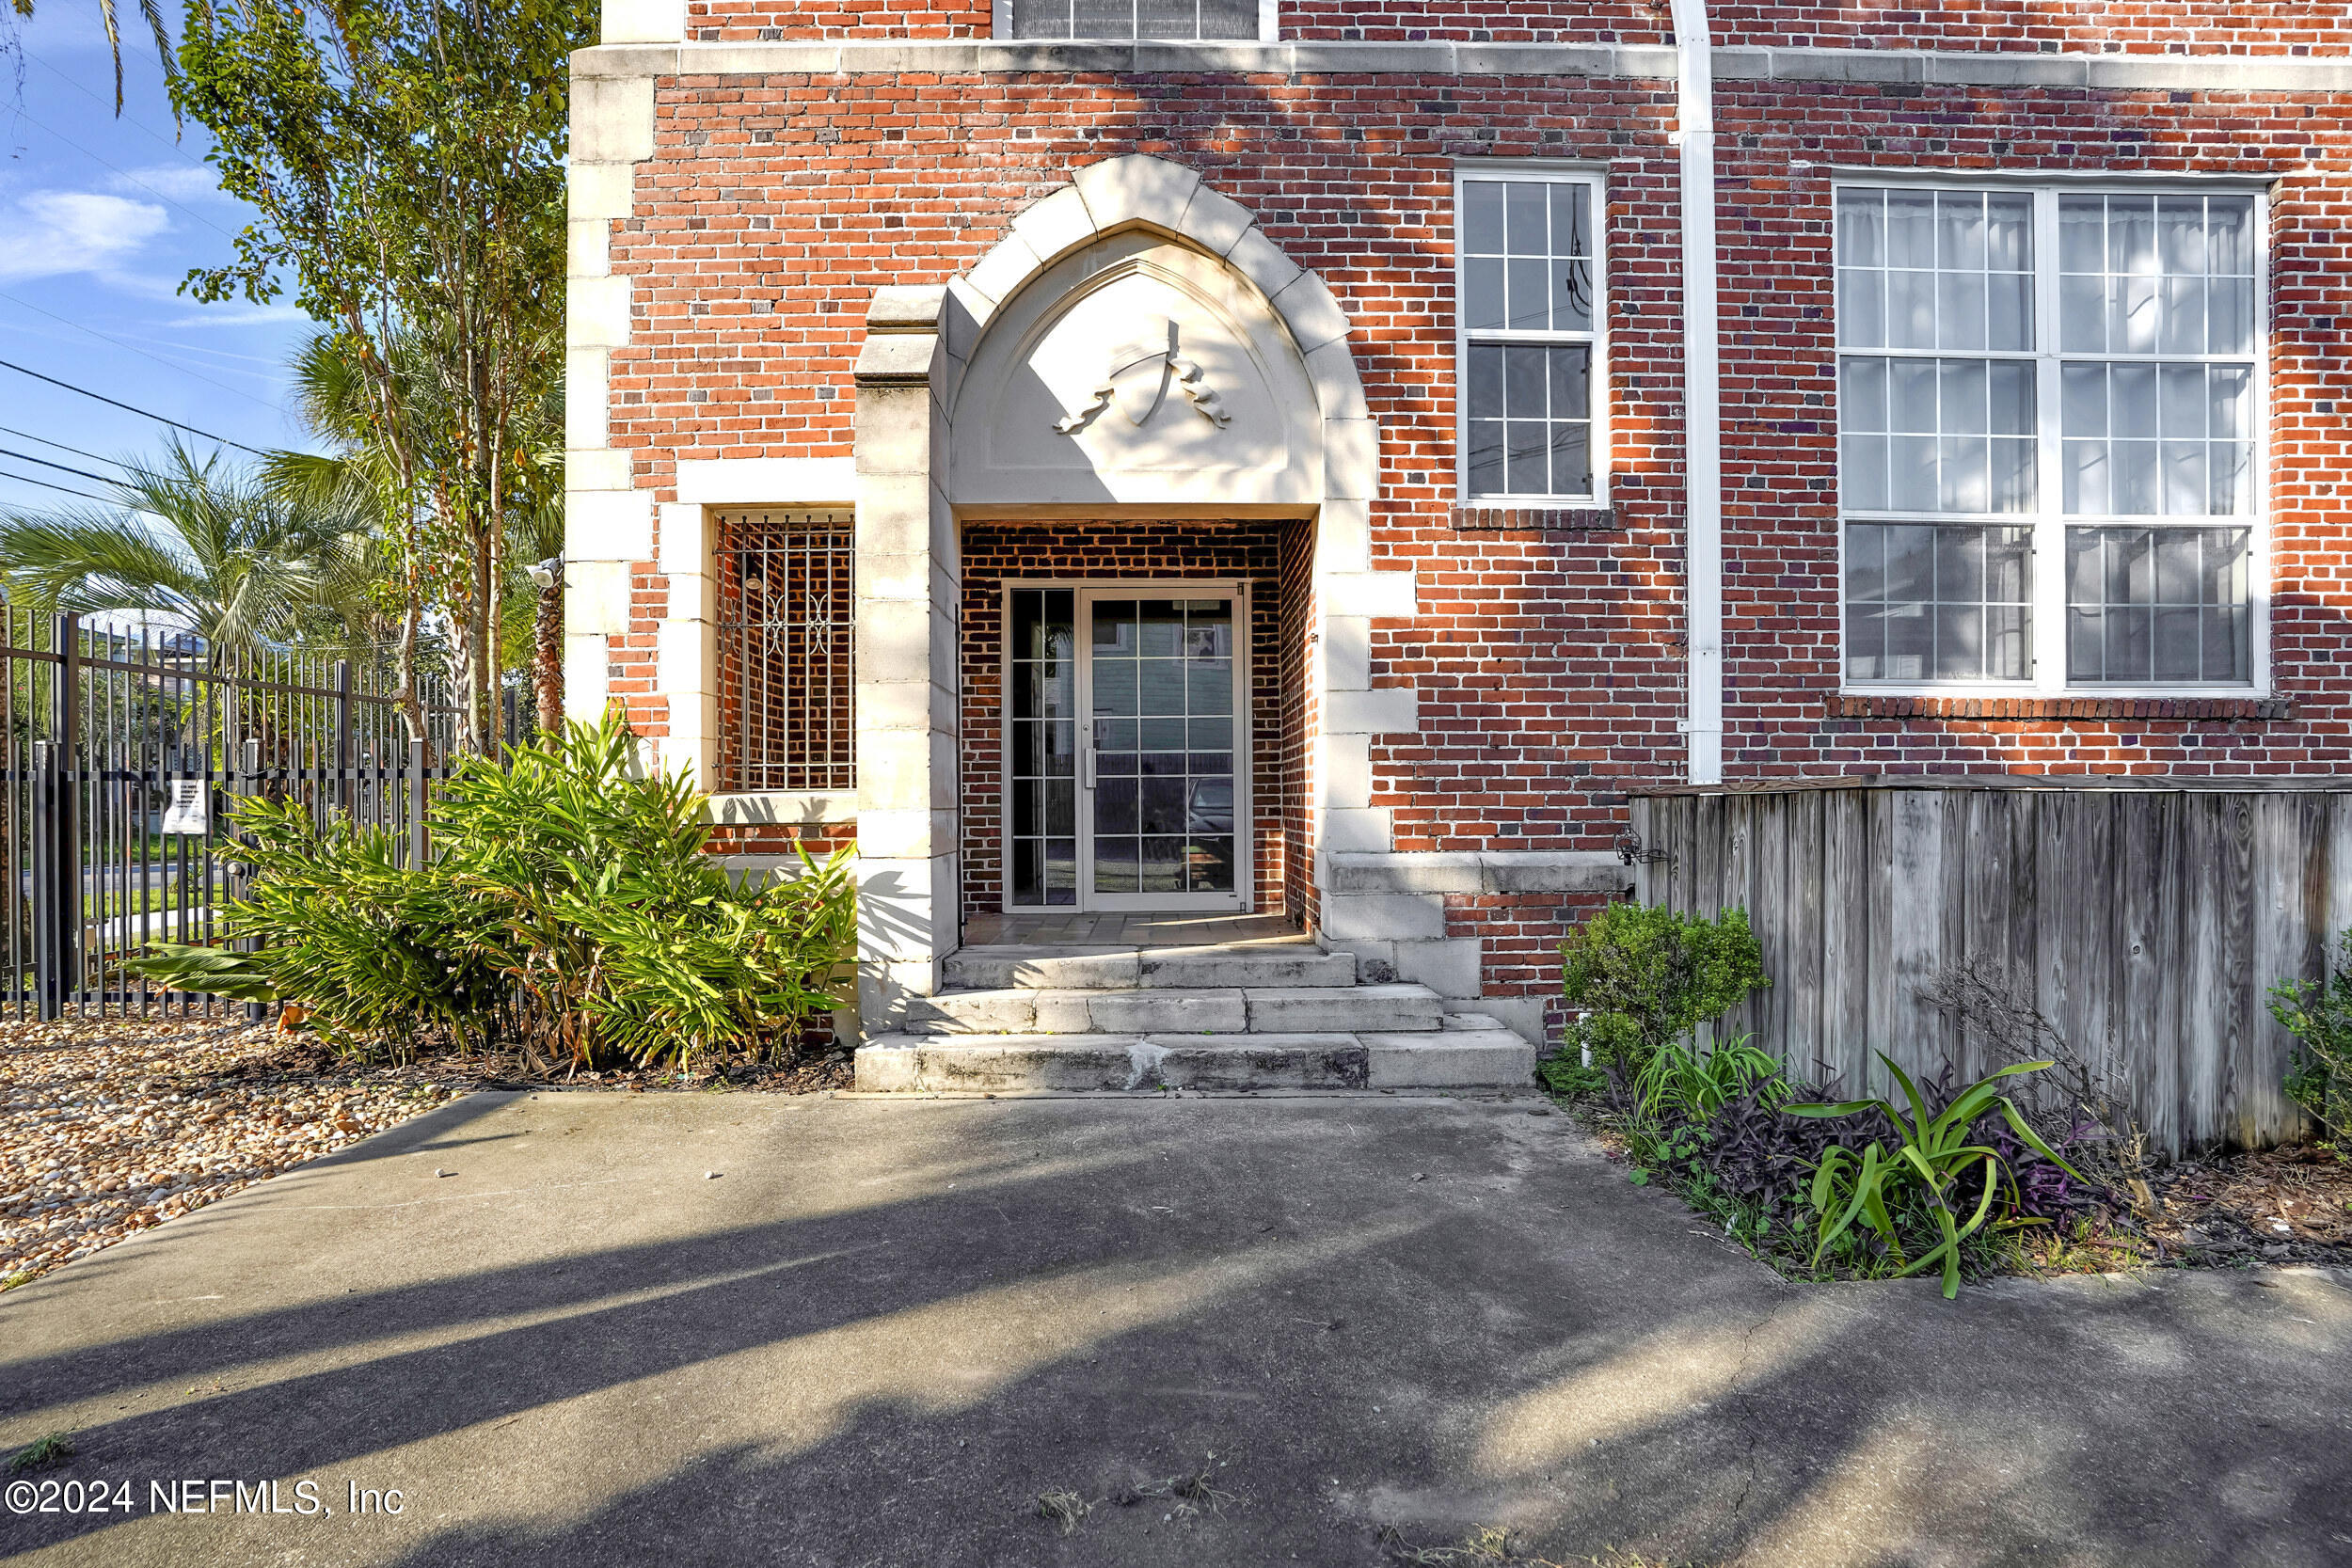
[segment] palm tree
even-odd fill
[[[390,338],[390,364],[371,376],[338,333],[319,332],[298,352],[293,364],[295,407],[306,425],[333,450],[326,454],[277,451],[262,466],[266,483],[288,500],[355,509],[375,517],[376,581],[397,587],[404,616],[401,631],[404,693],[413,689],[414,650],[429,598],[437,599],[460,691],[496,692],[511,643],[527,640],[539,729],[553,734],[562,721],[563,502],[560,479],[561,379],[547,378],[537,399],[514,423],[515,447],[505,453],[499,478],[504,499],[495,550],[469,549],[447,524],[447,491],[479,455],[449,436],[463,427],[464,388],[453,385],[448,356],[427,332],[401,331]],[[469,750],[486,743],[487,708],[469,719],[461,699],[460,743]]]
[[[176,81],[179,73],[168,32],[159,0],[139,0],[139,11],[156,45],[167,84]],[[116,0],[97,0],[102,21],[112,50],[115,74],[116,111],[119,118],[124,107],[122,48]],[[30,20],[34,13],[34,0],[9,0],[17,18]],[[179,115],[175,104],[175,119]]]
[[[42,513],[0,513],[0,578],[11,601],[82,614],[129,609],[166,613],[182,620],[215,652],[244,652],[273,641],[358,645],[369,641],[363,520],[347,507],[314,504],[282,495],[253,476],[226,470],[219,457],[199,458],[176,442],[160,463],[126,463],[114,507],[68,507]]]

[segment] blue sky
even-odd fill
[[[307,443],[286,409],[284,364],[310,326],[291,305],[200,304],[176,291],[189,267],[225,261],[250,210],[220,194],[203,156],[211,144],[199,126],[175,131],[153,47],[133,5],[123,0],[125,106],[115,118],[111,59],[93,0],[40,0],[33,19],[16,24],[23,55],[19,95],[15,58],[0,58],[0,358],[262,450]],[[23,453],[95,473],[110,472],[108,459],[158,454],[170,432],[164,426],[0,367],[0,471],[97,491],[87,479],[26,461]],[[0,477],[0,510],[38,509],[76,499]]]

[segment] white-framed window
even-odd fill
[[[1166,41],[1273,41],[1277,39],[1278,0],[993,0],[993,30],[996,38],[1020,40]]]
[[[1844,683],[1851,688],[2116,692],[2266,689],[2267,540],[2264,518],[2264,202],[2260,190],[2217,186],[1899,182],[1857,177],[1835,187]]]
[[[1466,501],[1531,506],[1605,505],[1606,462],[1603,188],[1599,175],[1584,169],[1485,164],[1457,167],[1455,194],[1457,356],[1456,372],[1458,492]]]

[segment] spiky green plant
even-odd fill
[[[1974,1141],[1976,1122],[1997,1109],[2021,1142],[2079,1180],[2081,1174],[2044,1143],[1998,1085],[2002,1079],[2049,1069],[2049,1060],[2006,1066],[1958,1093],[1941,1112],[1933,1114],[1912,1078],[1885,1053],[1878,1056],[1900,1087],[1909,1114],[1883,1099],[1787,1104],[1785,1113],[1806,1117],[1838,1117],[1878,1112],[1896,1127],[1899,1139],[1891,1147],[1874,1138],[1858,1155],[1850,1148],[1835,1144],[1824,1151],[1811,1186],[1810,1204],[1820,1217],[1814,1265],[1860,1220],[1866,1221],[1898,1261],[1898,1278],[1941,1264],[1944,1295],[1953,1299],[1960,1289],[1962,1244],[1988,1226],[2010,1229],[2042,1221],[2009,1217],[2016,1208],[2016,1186],[1998,1152]],[[1915,1209],[1923,1210],[1937,1237],[1933,1244],[1914,1259],[1906,1253],[1897,1217]],[[1981,1185],[1975,1206],[1963,1217],[1970,1177]]]

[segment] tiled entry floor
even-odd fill
[[[1096,912],[1072,911],[1012,915],[996,914],[974,917],[966,923],[962,937],[965,946],[1062,946],[1094,944],[1144,947],[1218,945],[1248,942],[1311,941],[1281,914],[1239,915],[1215,912]]]

